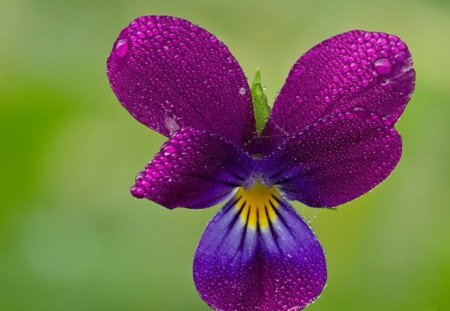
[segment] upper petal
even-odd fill
[[[215,310],[230,311],[240,311],[259,310],[266,311],[289,310],[301,310],[316,299],[320,294],[325,285],[327,274],[324,254],[320,245],[310,228],[298,215],[292,207],[272,188],[267,188],[268,193],[258,190],[258,196],[247,193],[241,189],[224,207],[209,224],[203,235],[195,255],[194,264],[194,280],[198,291],[204,301]]]
[[[249,87],[243,72],[239,65],[226,46],[205,30],[185,20],[164,16],[148,16],[138,18],[122,31],[115,42],[107,62],[108,76],[113,90],[120,102],[137,120],[167,137],[177,129],[183,127],[191,127],[219,134],[238,146],[242,146],[255,136],[255,123]]]
[[[399,161],[402,151],[402,145],[401,138],[392,126],[389,120],[380,118],[374,114],[357,108],[350,112],[331,115],[320,120],[288,140],[269,156],[262,164],[269,180],[280,188],[289,199],[296,200],[313,207],[332,207],[345,203],[358,197],[370,190],[388,177]]]
[[[183,128],[179,131],[175,132],[156,155],[153,160],[146,165],[145,170],[138,174],[135,185],[130,190],[135,197],[149,199],[168,208],[182,207],[193,208],[202,208],[211,206],[221,201],[226,197],[237,187],[244,183],[252,169],[252,159],[245,153],[218,135],[194,129]]]
[[[414,89],[415,73],[412,67],[411,55],[405,43],[397,37],[383,33],[369,32],[357,30],[341,34],[324,41],[310,50],[299,59],[291,70],[285,84],[275,102],[270,118],[263,134],[272,136],[272,147],[282,142],[287,136],[301,132],[305,127],[334,112],[340,111],[344,112],[356,107],[361,107],[373,112],[382,117],[388,118],[394,124],[403,111],[411,96]]]

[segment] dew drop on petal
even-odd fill
[[[243,96],[246,94],[246,89],[243,87],[239,89],[239,93],[242,97]]]
[[[122,39],[118,41],[116,45],[115,52],[119,57],[125,57],[128,51],[128,40],[126,39]]]
[[[367,51],[367,55],[369,56],[373,56],[375,54],[375,50],[373,48],[369,48]]]
[[[403,51],[401,51],[395,55],[394,58],[396,61],[400,62],[404,60],[406,56],[406,53]]]
[[[392,65],[390,61],[386,58],[380,58],[374,62],[374,66],[377,73],[381,75],[386,75],[390,74],[392,67]]]
[[[169,155],[175,152],[176,152],[176,150],[174,146],[170,145],[166,146],[164,149],[165,155]]]
[[[145,196],[145,190],[141,187],[137,186],[133,186],[130,191],[132,195],[133,196],[137,198],[144,198]]]

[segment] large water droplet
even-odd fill
[[[145,196],[145,191],[142,187],[138,186],[133,186],[130,191],[133,196],[137,198],[144,198]]]
[[[394,58],[396,61],[400,62],[404,60],[406,55],[407,54],[403,51],[401,51],[395,55]]]
[[[169,145],[164,148],[165,154],[165,155],[169,155],[177,151],[175,147],[171,145]]]
[[[126,39],[120,39],[117,43],[116,45],[115,52],[119,57],[123,57],[127,54],[128,50],[128,40]]]
[[[390,74],[392,67],[392,65],[390,61],[386,58],[381,58],[376,61],[375,62],[374,64],[376,72],[381,75],[386,75]]]

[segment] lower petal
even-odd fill
[[[235,195],[212,220],[204,233],[196,252],[194,263],[194,280],[198,291],[205,302],[215,310],[301,310],[315,300],[320,294],[325,286],[327,275],[325,258],[322,248],[311,230],[290,205],[281,198],[276,188],[269,188],[261,184],[256,184],[253,188],[246,190],[240,188]]]

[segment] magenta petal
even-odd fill
[[[272,136],[272,147],[280,143],[288,136],[301,132],[305,127],[330,114],[340,111],[348,111],[356,107],[364,108],[388,119],[393,123],[400,117],[414,90],[415,73],[412,67],[411,55],[406,45],[399,38],[383,33],[368,32],[356,30],[344,33],[331,38],[314,47],[300,58],[293,67],[276,101],[264,133]]]
[[[239,65],[226,46],[205,30],[185,20],[164,16],[148,16],[138,18],[122,31],[114,44],[113,49],[107,62],[108,76],[113,90],[120,102],[137,120],[163,135],[168,136],[180,127],[191,127],[219,134],[240,147],[255,136],[255,124],[249,87],[243,72]]]
[[[402,151],[402,144],[400,136],[392,126],[389,120],[380,118],[376,115],[357,108],[351,112],[335,114],[320,120],[302,132],[289,139],[274,152],[267,160],[265,169],[271,182],[279,187],[289,199],[296,200],[313,207],[332,207],[345,203],[362,195],[376,186],[388,177],[399,161]]]
[[[252,161],[250,157],[218,135],[194,129],[181,129],[172,136],[162,147],[160,152],[146,166],[145,170],[138,174],[135,185],[130,189],[133,196],[140,198],[146,198],[171,209],[176,207],[203,208],[219,203],[247,178],[252,168]]]
[[[209,224],[203,235],[195,255],[193,271],[196,287],[202,299],[214,310],[239,311],[260,310],[264,311],[285,310],[301,310],[316,299],[322,291],[325,285],[327,277],[326,264],[324,254],[320,245],[310,228],[298,215],[290,205],[280,198],[275,205],[276,219],[271,223],[270,227],[254,229],[242,222],[239,207],[238,198],[232,198]]]

